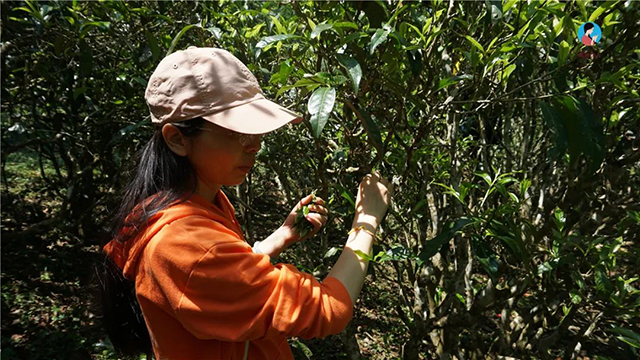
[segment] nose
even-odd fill
[[[246,150],[249,152],[257,152],[261,149],[262,135],[263,134],[259,134],[257,135],[253,135],[249,141],[246,146]]]

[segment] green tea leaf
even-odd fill
[[[311,115],[310,121],[313,129],[313,136],[317,138],[319,137],[325,125],[334,106],[336,95],[335,89],[330,87],[323,87],[316,89],[309,99],[308,104],[308,110]]]
[[[462,217],[454,222],[448,222],[444,225],[441,233],[431,240],[427,241],[418,257],[422,261],[420,262],[425,262],[441,250],[441,248],[453,238],[457,232],[461,230],[466,226],[472,223],[474,221],[471,219]]]
[[[485,51],[481,44],[477,41],[471,37],[467,35],[465,37],[469,42],[483,53],[485,53]]]
[[[173,51],[178,42],[183,35],[190,29],[198,25],[191,24],[187,25],[181,29],[179,33],[174,37],[170,45],[166,54],[164,55],[166,56],[170,55]]]
[[[595,282],[597,291],[606,296],[608,296],[613,290],[613,285],[609,279],[605,269],[603,266],[597,266],[594,273]]]
[[[370,55],[372,55],[377,47],[384,42],[387,38],[390,32],[390,29],[377,29],[373,36],[372,37],[369,46],[369,51]]]
[[[273,43],[290,39],[295,39],[300,38],[300,36],[291,34],[279,34],[281,35],[276,35],[264,37],[255,45],[255,55],[257,59],[260,56],[262,49]]]
[[[348,21],[338,21],[334,23],[333,24],[333,28],[346,28],[359,29],[358,25],[352,22]]]
[[[145,36],[149,45],[150,50],[152,54],[152,63],[156,63],[159,57],[160,50],[158,44],[156,37],[149,31],[145,29]]]
[[[445,79],[441,79],[438,84],[438,86],[436,90],[437,91],[443,88],[454,84],[466,79],[467,80],[472,80],[474,76],[467,74],[465,75],[461,75],[455,76]]]
[[[404,260],[415,257],[415,254],[412,253],[410,249],[409,249],[404,246],[394,246],[386,251],[385,253],[386,257],[385,260],[390,260],[395,261]]]
[[[279,34],[284,34],[286,33],[286,29],[285,29],[277,18],[278,17],[271,16],[270,17],[272,20],[273,25],[276,26],[276,29]]]
[[[331,247],[325,254],[323,257],[324,258],[329,258],[331,257],[340,251],[340,249],[336,247]]]
[[[573,289],[570,291],[570,295],[572,303],[577,304],[579,304],[582,300],[582,296],[579,291],[580,290]]]
[[[492,23],[496,23],[501,19],[503,14],[502,9],[502,1],[500,0],[486,0],[487,12],[488,16],[489,16]]]
[[[304,356],[302,357],[307,360],[313,359],[313,353],[305,344],[298,340],[290,340],[291,346],[292,348],[296,350],[294,354],[296,357],[296,359],[301,358],[300,356]]]
[[[594,22],[600,18],[600,16],[608,10],[612,8],[618,3],[619,3],[619,0],[615,1],[607,1],[602,5],[600,6],[589,16],[588,21],[590,22]]]
[[[354,251],[359,257],[368,261],[372,261],[373,259],[370,255],[366,254],[360,250],[354,250]]]
[[[422,67],[422,53],[420,49],[417,49],[413,50],[407,50],[407,56],[412,74],[413,76],[417,76],[421,73]]]
[[[338,61],[347,71],[350,77],[353,84],[354,93],[358,93],[359,84],[361,80],[362,76],[362,70],[357,60],[349,56],[342,54],[337,54],[336,57]]]
[[[379,128],[376,122],[371,118],[367,112],[357,106],[356,107],[360,113],[364,120],[364,126],[368,136],[374,146],[378,150],[376,151],[382,152],[382,141]]]
[[[333,24],[322,23],[317,25],[316,25],[314,29],[311,34],[311,39],[313,39],[319,36],[324,31],[332,28],[333,26]]]
[[[616,337],[620,340],[636,348],[640,349],[640,334],[639,334],[632,330],[620,327],[615,326],[608,332],[612,332],[623,336]]]
[[[524,199],[527,191],[531,185],[531,180],[529,179],[523,179],[520,183],[520,197]]]
[[[482,173],[476,172],[475,175],[480,176],[490,187],[493,182],[490,175],[486,173]]]
[[[574,283],[578,285],[579,289],[582,290],[586,288],[586,285],[582,276],[578,271],[573,271],[571,274],[571,278],[573,279]]]
[[[355,202],[353,198],[350,193],[345,190],[341,193],[341,196],[348,201],[351,205],[355,207]]]
[[[568,43],[564,40],[560,43],[558,57],[558,66],[561,66],[565,64],[570,50],[570,47]]]

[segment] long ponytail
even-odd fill
[[[179,156],[169,149],[162,135],[161,128],[157,128],[151,139],[134,157],[137,164],[134,176],[124,190],[124,195],[120,200],[120,206],[113,216],[112,237],[120,242],[135,241],[137,236],[153,215],[175,202],[182,203],[196,191],[197,179],[195,171],[186,157]],[[96,268],[99,281],[100,301],[102,305],[103,324],[118,356],[125,358],[137,357],[141,353],[147,354],[147,359],[151,359],[152,349],[151,340],[135,292],[135,282],[123,277],[122,271],[108,256],[104,255]],[[205,120],[200,117],[183,122],[173,123],[184,136],[192,138],[199,135]],[[131,212],[144,201],[144,205],[140,211]],[[145,201],[150,197],[157,194],[151,201]]]

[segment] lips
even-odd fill
[[[247,166],[243,166],[237,167],[240,169],[247,172],[250,171],[253,166],[253,164],[251,164]]]

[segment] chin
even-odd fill
[[[243,176],[241,180],[233,182],[227,186],[236,186],[240,185],[244,183],[246,179],[246,176]]]

